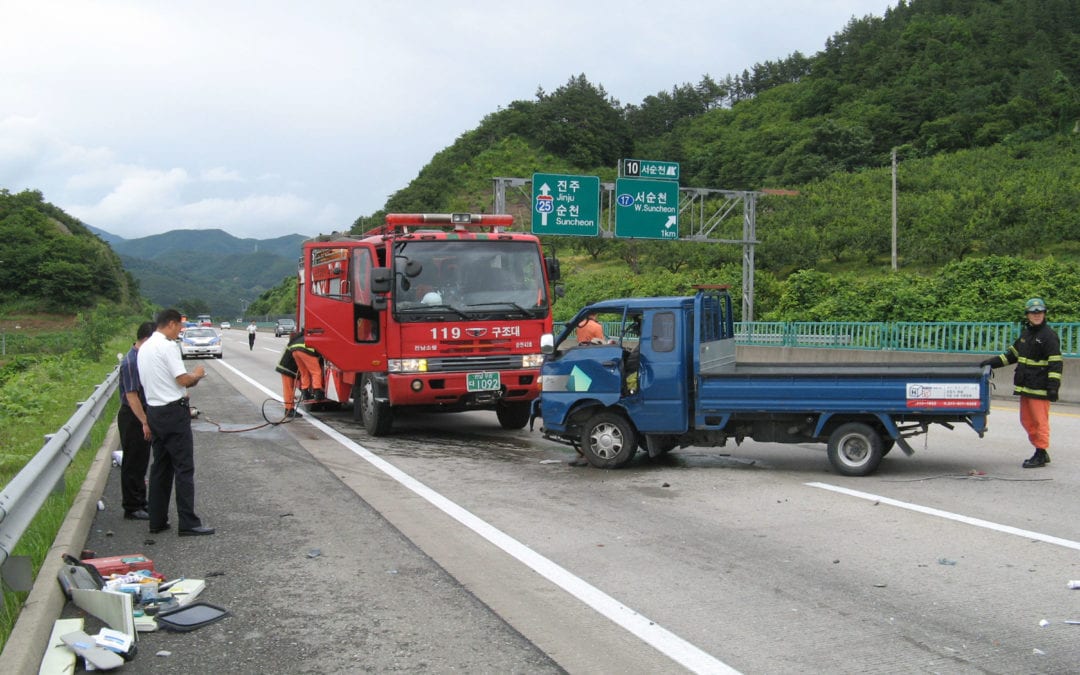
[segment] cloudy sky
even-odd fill
[[[41,189],[46,199],[93,226],[130,239],[174,229],[219,228],[240,237],[268,238],[294,233],[309,235],[347,229],[356,218],[381,208],[389,195],[407,185],[432,156],[495,110],[515,100],[532,100],[538,88],[551,92],[580,72],[624,105],[708,74],[718,79],[763,61],[780,59],[797,50],[811,56],[853,16],[880,15],[897,0],[617,0],[517,2],[478,0],[245,0],[0,0],[0,189]]]

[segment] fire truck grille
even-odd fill
[[[491,356],[428,358],[427,372],[472,372],[482,370],[493,370],[520,369],[522,365],[522,355],[495,355]]]

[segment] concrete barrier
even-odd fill
[[[991,355],[959,353],[917,352],[872,350],[745,346],[737,346],[736,353],[737,361],[745,363],[955,363],[959,362],[976,364]],[[1061,402],[1080,403],[1080,359],[1065,358],[1060,398]],[[1012,398],[1014,365],[994,370],[993,379],[994,388],[992,394],[996,398]]]

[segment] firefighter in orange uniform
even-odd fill
[[[298,368],[298,375],[301,383],[302,395],[302,400],[308,401],[315,400],[323,400],[325,396],[321,359],[316,350],[304,343],[303,331],[299,331],[294,345],[291,340],[289,348],[292,352]]]

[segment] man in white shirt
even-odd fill
[[[182,328],[181,315],[176,309],[167,309],[158,314],[155,331],[138,350],[137,364],[147,403],[146,411],[152,435],[153,462],[150,473],[148,513],[150,533],[158,533],[169,529],[168,513],[172,490],[175,482],[179,536],[212,535],[214,528],[204,526],[195,512],[193,437],[186,389],[194,386],[207,375],[205,369],[200,365],[189,374],[186,370],[177,340]]]

